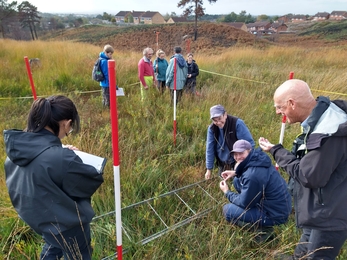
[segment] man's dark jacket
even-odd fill
[[[346,118],[347,108],[347,102],[340,100],[331,101],[341,109],[338,113],[334,109],[328,98],[322,97],[318,97],[316,106],[306,121],[310,125],[306,130],[306,134],[303,145],[306,150],[302,159],[298,158],[280,145],[275,145],[270,151],[277,163],[281,167],[295,180],[294,185],[294,204],[296,216],[296,222],[299,227],[328,231],[347,230],[347,207],[345,206],[347,195],[347,122]]]

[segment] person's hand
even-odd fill
[[[225,195],[229,189],[229,188],[225,180],[223,180],[222,182],[221,180],[219,187],[220,185],[220,188],[223,192]]]
[[[145,87],[144,85],[144,89],[147,90],[148,88],[147,84]]]
[[[191,78],[191,74],[188,74],[188,78]]]
[[[222,178],[225,180],[225,181],[236,176],[236,172],[234,171],[228,170],[221,173]]]
[[[63,145],[63,148],[67,148],[71,150],[75,150],[79,151],[80,150],[76,147],[72,145]]]
[[[207,180],[211,178],[211,170],[208,169],[205,174],[205,179]]]
[[[266,152],[269,152],[270,150],[274,145],[275,144],[270,143],[269,140],[263,137],[260,137],[259,140],[259,145],[262,150]]]

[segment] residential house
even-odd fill
[[[135,24],[140,24],[141,22],[141,18],[142,14],[146,13],[143,11],[132,11],[127,14],[127,16],[128,20],[132,21]]]
[[[275,22],[277,23],[272,23],[270,27],[268,28],[269,32],[275,33],[279,33],[282,32],[287,31],[288,27],[286,24],[282,23]]]
[[[271,25],[272,24],[268,21],[261,21],[259,22],[251,23],[247,24],[247,29],[249,33],[255,34],[268,30],[268,29]]]
[[[168,24],[177,23],[182,23],[191,22],[195,22],[191,20],[189,20],[185,17],[170,17],[168,21],[167,22]]]
[[[147,11],[141,15],[140,22],[144,24],[165,24],[166,22],[164,18],[159,12],[155,12]]]
[[[279,23],[283,23],[284,24],[290,22],[291,22],[293,16],[292,14],[288,14],[283,16],[282,16],[277,19],[278,24]]]
[[[314,15],[312,20],[315,21],[324,21],[329,19],[330,14],[326,12],[320,12]]]
[[[347,19],[347,12],[345,11],[333,11],[330,15],[329,20],[343,20]]]
[[[116,22],[120,23],[125,22],[126,18],[129,13],[131,13],[131,11],[122,11],[118,12],[115,16]]]
[[[228,23],[224,23],[237,29],[238,29],[242,30],[246,32],[248,31],[247,28],[246,24],[243,22],[232,22]]]
[[[299,22],[303,22],[307,20],[307,17],[304,15],[293,15],[292,18],[291,22],[292,21],[294,23]]]
[[[166,23],[164,17],[158,12],[153,12],[149,11],[145,12],[141,11],[121,11],[115,15],[115,18],[117,22],[124,22],[138,24],[164,24]]]

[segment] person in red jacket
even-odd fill
[[[156,81],[154,74],[153,65],[151,60],[153,55],[153,49],[152,49],[148,47],[143,50],[143,56],[138,63],[138,76],[141,84],[143,88],[147,90],[149,86],[152,86]]]

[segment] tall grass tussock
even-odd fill
[[[146,98],[142,101],[137,75],[137,64],[142,54],[129,51],[119,51],[115,45],[115,53],[117,85],[124,88],[126,96],[117,98],[119,136],[121,187],[122,217],[124,228],[128,235],[123,235],[123,247],[128,250],[123,259],[272,259],[275,252],[292,253],[300,235],[296,229],[293,214],[287,223],[276,227],[276,238],[272,241],[256,246],[252,241],[253,233],[227,223],[221,213],[222,205],[227,202],[219,188],[219,178],[215,178],[202,184],[217,201],[211,200],[201,195],[199,189],[193,188],[180,192],[181,196],[187,198],[197,213],[214,206],[211,212],[144,245],[137,242],[164,228],[146,203],[128,210],[127,206],[171,191],[202,180],[205,172],[205,146],[206,130],[209,124],[209,108],[218,103],[223,104],[229,113],[243,119],[248,126],[256,142],[262,135],[274,143],[278,142],[281,120],[275,113],[272,97],[275,89],[288,78],[289,72],[294,71],[294,77],[304,80],[311,86],[314,96],[327,95],[332,99],[346,99],[347,65],[345,58],[347,54],[347,46],[310,48],[273,46],[262,49],[237,47],[216,53],[195,52],[194,58],[202,71],[197,79],[200,96],[184,96],[177,109],[177,120],[178,124],[176,146],[173,142],[173,110],[168,92],[161,96],[154,87],[147,92]],[[77,106],[82,122],[82,130],[79,135],[66,137],[62,143],[76,145],[80,150],[109,158],[104,174],[105,182],[93,197],[92,205],[98,216],[114,210],[114,196],[110,112],[102,106],[100,88],[91,78],[91,69],[102,47],[74,42],[25,42],[0,39],[0,98],[1,130],[12,128],[24,129],[27,115],[32,102],[32,95],[23,57],[40,58],[41,66],[33,68],[32,74],[35,84],[37,95],[46,97],[55,94],[63,94],[71,98]],[[0,191],[0,210],[1,214],[0,235],[0,259],[38,259],[43,240],[22,222],[11,205],[6,188],[4,170],[1,166]],[[114,253],[116,249],[116,231],[114,214],[109,214],[92,222],[93,259],[101,259]],[[190,215],[175,197],[169,196],[162,199],[155,199],[150,202],[163,216],[167,223],[172,225]],[[300,125],[287,125],[283,145],[290,150],[292,141],[300,130]],[[4,163],[6,157],[3,138],[0,138],[0,164]],[[338,259],[347,259],[345,245]],[[287,180],[287,175],[281,171],[282,176]]]

